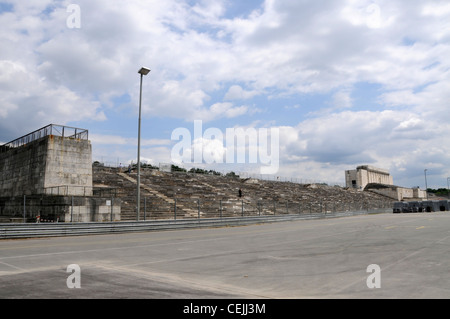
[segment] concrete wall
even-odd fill
[[[36,217],[40,216],[42,221],[61,222],[100,222],[111,221],[111,211],[113,221],[121,221],[121,200],[117,198],[111,199],[112,198],[92,197],[58,196],[39,195],[41,196],[10,197],[12,198],[0,198],[0,220],[7,221],[11,219],[22,222],[24,214],[27,222],[36,222]]]
[[[346,187],[353,188],[358,188],[357,185],[357,171],[355,170],[347,170],[345,174],[346,182]]]
[[[427,191],[423,190],[422,190],[419,188],[413,188],[413,197],[416,198],[421,199],[425,199],[427,196]]]
[[[413,189],[409,188],[398,188],[398,192],[399,194],[400,200],[405,199],[412,199],[414,198],[414,194]]]
[[[112,200],[107,198],[86,198],[84,203],[79,203],[82,205],[74,206],[72,211],[72,206],[67,206],[65,210],[65,214],[63,216],[62,221],[67,222],[101,222],[116,221],[120,221],[121,211],[121,201],[117,199]]]
[[[88,196],[92,195],[92,148],[90,141],[52,136],[47,137],[48,142],[44,188],[48,188],[58,186],[68,186],[68,193],[63,195],[77,195]]]
[[[398,201],[416,199],[424,199],[426,196],[426,192],[419,190],[420,192],[417,191],[417,189],[408,188],[393,186],[392,187],[378,188],[370,188],[369,190],[372,192],[383,195],[389,197]],[[425,197],[420,197],[418,196],[423,196],[425,193]]]
[[[16,148],[12,148],[7,151],[0,154],[0,197],[7,197],[27,195],[44,194],[84,196],[88,196],[92,195],[92,149],[90,141],[70,138],[66,138],[50,135]]]
[[[21,147],[11,149],[6,152],[0,153],[0,197],[10,197],[10,196],[38,194],[43,193],[44,189],[45,175],[45,171],[47,156],[47,140],[41,139]]]

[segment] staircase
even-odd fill
[[[310,213],[352,210],[356,210],[383,205],[389,207],[393,201],[379,194],[323,185],[308,185],[283,182],[233,178],[211,175],[161,172],[157,170],[142,169],[141,174],[141,218],[152,219],[175,219],[175,206],[177,218],[219,217],[246,216],[301,213]],[[122,199],[122,220],[136,220],[136,193],[137,177],[136,173],[125,173],[116,168],[93,167],[93,179],[94,187],[112,187],[116,189],[116,196]],[[242,197],[237,196],[240,188],[243,193]]]
[[[162,200],[167,204],[172,207],[174,207],[175,203],[174,199],[168,197],[162,193],[158,191],[153,189],[145,184],[141,183],[140,186],[143,190],[147,192],[147,194],[144,193],[143,196],[150,195],[153,201],[155,199],[160,199]],[[177,210],[180,210],[182,214],[186,217],[191,217],[194,215],[198,216],[198,211],[185,207],[183,204],[177,202],[176,207],[177,205]],[[137,186],[137,180],[130,176],[124,173],[120,172],[116,173],[125,179],[129,181]]]

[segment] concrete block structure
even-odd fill
[[[86,196],[92,196],[92,148],[90,142],[87,138],[87,130],[73,129],[76,133],[67,133],[68,128],[62,126],[50,125],[2,146],[0,153],[0,197],[7,197],[40,194]],[[61,132],[61,136],[55,135]]]
[[[393,185],[393,178],[390,174],[388,170],[378,168],[368,165],[362,165],[364,166],[359,166],[354,170],[347,170],[345,173],[346,187],[352,188],[360,190],[364,190],[367,185],[372,183],[388,185]]]
[[[36,216],[43,215],[53,220],[66,221],[74,220],[74,210],[77,221],[101,221],[114,218],[114,220],[120,219],[120,201],[116,201],[116,207],[111,210],[107,203],[110,198],[102,199],[93,197],[92,169],[92,147],[88,137],[88,130],[52,124],[5,144],[0,147],[0,215],[15,215],[25,209],[24,219],[32,219]]]

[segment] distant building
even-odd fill
[[[406,200],[421,200],[426,198],[426,192],[417,187],[418,188],[407,188],[394,185],[393,179],[388,170],[378,168],[368,165],[357,166],[356,170],[349,170],[345,171],[346,187],[364,191],[369,191],[383,195],[399,201]]]
[[[388,170],[378,168],[368,165],[357,166],[356,170],[347,170],[345,173],[346,187],[352,188],[360,190],[364,190],[368,184],[373,184],[394,185],[393,178],[390,174]]]
[[[367,185],[365,189],[366,191],[370,191],[379,194],[389,197],[398,201],[422,200],[426,198],[426,192],[418,188],[407,188],[399,186],[391,185],[376,184],[372,183]]]

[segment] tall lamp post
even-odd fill
[[[448,191],[448,197],[450,200],[450,184],[449,180],[450,182],[450,177],[447,177],[447,181]]]
[[[427,180],[427,169],[424,170],[425,178],[425,184],[426,188],[425,186],[426,195],[427,201],[428,199],[428,193],[427,189],[428,191]]]
[[[147,68],[143,67],[137,72],[141,75],[140,78],[140,88],[139,109],[138,130],[138,143],[137,164],[137,209],[136,207],[137,213],[137,221],[139,221],[140,216],[140,147],[141,125],[141,116],[142,96],[142,92],[143,76],[148,74],[151,70]]]

